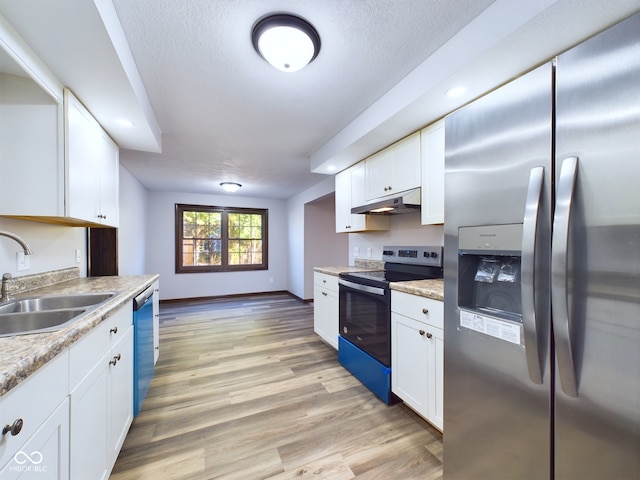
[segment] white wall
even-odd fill
[[[120,166],[119,187],[119,208],[118,251],[118,269],[119,275],[136,275],[157,273],[146,269],[147,243],[147,234],[149,226],[147,221],[148,207],[148,192],[124,167]]]
[[[288,257],[287,290],[298,297],[304,299],[310,298],[306,293],[309,287],[305,285],[306,272],[313,271],[313,266],[305,264],[305,204],[315,201],[332,193],[335,189],[334,176],[327,176],[326,179],[295,196],[290,198],[287,202],[288,244]],[[327,251],[331,250],[331,245],[327,245]],[[329,265],[332,263],[320,262],[324,265]]]
[[[439,246],[444,245],[444,230],[442,225],[428,226],[422,226],[420,212],[392,215],[390,230],[381,232],[349,233],[349,264],[353,265],[356,258],[370,258],[376,260],[381,260],[383,247],[387,245],[405,245],[409,246],[420,245],[432,245]],[[367,256],[367,248],[371,248],[371,257]],[[359,255],[355,255],[355,248],[359,249]]]
[[[305,232],[304,239],[304,251],[305,255],[304,266],[304,299],[312,299],[314,292],[313,268],[319,266],[335,266],[348,265],[349,238],[347,233],[335,233],[336,224],[335,215],[335,195],[331,194],[316,200],[305,204],[304,228]]]
[[[86,229],[81,227],[70,227],[5,218],[0,218],[0,230],[10,231],[19,235],[28,243],[34,253],[29,258],[30,270],[16,271],[16,252],[22,252],[20,245],[11,239],[0,235],[0,274],[7,272],[15,277],[71,267],[79,267],[81,276],[86,276]],[[75,263],[75,250],[80,250],[80,263]]]
[[[229,195],[209,195],[169,192],[149,191],[148,196],[147,268],[148,272],[159,273],[161,278],[160,299],[192,298],[287,290],[287,272],[288,266],[287,243],[287,215],[285,201]],[[236,272],[189,273],[175,274],[175,203],[250,208],[265,208],[269,210],[268,223],[269,236],[268,251],[268,270]]]

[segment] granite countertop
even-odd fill
[[[68,294],[98,292],[116,292],[115,296],[97,308],[73,320],[63,328],[54,332],[20,335],[8,337],[0,337],[0,397],[5,394],[53,358],[90,331],[110,315],[116,309],[126,304],[131,304],[132,299],[158,279],[160,275],[143,275],[139,276],[123,276],[76,278],[35,289],[17,295],[13,298],[28,297],[49,294]]]
[[[443,279],[430,279],[428,280],[420,280],[396,282],[391,282],[390,287],[391,289],[436,300],[443,301],[444,299],[444,283]]]
[[[379,268],[370,268],[355,266],[328,266],[326,267],[314,267],[314,271],[334,276],[337,276],[341,273],[359,272],[366,271],[370,271],[379,270]]]

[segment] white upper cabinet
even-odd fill
[[[365,159],[365,170],[366,200],[372,200],[377,198],[400,193],[420,186],[421,175],[420,142],[420,132],[416,132],[393,144],[381,151]]]
[[[335,187],[336,233],[369,231],[382,230],[388,230],[390,224],[388,216],[356,214],[351,214],[351,208],[362,205],[366,203],[365,194],[365,166],[364,162],[359,162],[351,167],[335,175]]]
[[[88,112],[80,113],[81,106],[77,100],[66,102],[63,87],[51,72],[5,20],[0,16],[0,189],[0,215],[36,221],[75,226],[118,226],[118,148]],[[76,119],[84,122],[81,127],[68,124],[69,104]]]
[[[107,226],[118,227],[118,171],[119,151],[116,145],[89,112],[69,90],[65,88],[65,147],[66,159],[68,167],[67,190],[68,215],[73,218]]]
[[[424,128],[421,132],[422,182],[421,196],[421,223],[424,225],[444,223],[444,175],[445,153],[445,126],[444,119]]]

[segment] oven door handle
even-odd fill
[[[365,285],[359,284],[349,281],[343,279],[339,279],[338,282],[339,284],[352,289],[381,296],[385,296],[385,289],[383,288]]]

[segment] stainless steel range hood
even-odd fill
[[[384,215],[408,213],[416,212],[420,210],[421,198],[421,188],[406,191],[396,196],[391,196],[378,199],[364,205],[351,208],[351,214],[369,214]]]

